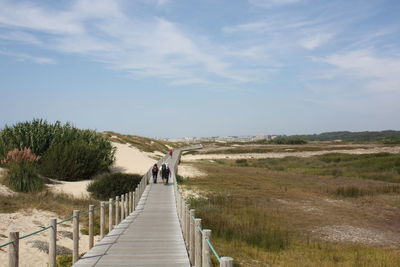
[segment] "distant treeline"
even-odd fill
[[[331,141],[335,140],[350,141],[382,141],[388,143],[400,143],[400,131],[388,130],[383,131],[374,131],[352,132],[346,131],[328,132],[319,134],[305,135],[295,135],[290,137],[302,138],[306,139],[310,141]]]

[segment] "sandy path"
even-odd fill
[[[278,152],[256,153],[228,154],[207,154],[187,155],[183,155],[182,158],[183,161],[209,160],[216,159],[234,159],[267,158],[282,158],[291,156],[296,157],[308,157],[330,153],[360,154],[383,153],[383,152],[392,153],[400,153],[400,147],[375,147],[377,148],[363,149],[340,150],[318,151],[290,152]]]

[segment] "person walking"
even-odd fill
[[[168,183],[168,181],[171,174],[170,168],[169,168],[167,163],[163,163],[165,164],[162,164],[160,172],[161,172],[161,176],[164,183],[166,186]]]
[[[157,184],[155,183],[157,183],[157,178],[159,170],[158,166],[156,165],[158,164],[154,164],[152,170],[153,183]]]

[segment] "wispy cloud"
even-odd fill
[[[400,57],[385,57],[379,56],[371,50],[357,50],[353,51],[350,51],[338,54],[334,54],[326,57],[317,59],[318,61],[327,63],[335,67],[334,75],[329,78],[352,77],[364,84],[364,88],[372,92],[400,92],[400,78],[399,74],[400,66]]]
[[[137,17],[125,14],[123,8],[126,2],[122,0],[109,1],[105,0],[96,1],[96,6],[90,0],[76,0],[68,7],[61,10],[53,10],[42,6],[25,3],[17,3],[5,0],[0,0],[0,23],[6,28],[17,28],[20,39],[28,40],[28,34],[24,31],[29,30],[32,42],[41,47],[67,53],[77,53],[87,55],[93,60],[108,64],[113,68],[123,70],[138,76],[155,76],[167,79],[176,80],[176,85],[182,81],[203,81],[213,77],[217,77],[231,81],[244,82],[252,80],[252,76],[245,68],[243,72],[232,68],[232,59],[220,53],[221,49],[208,43],[206,38],[201,38],[185,32],[176,24],[162,18],[152,17]],[[158,0],[153,3],[159,5],[165,4],[167,0]],[[3,38],[11,38],[12,36],[3,34]],[[19,37],[14,35],[14,39]]]
[[[44,57],[39,57],[21,53],[17,53],[3,50],[0,50],[0,54],[8,56],[13,57],[20,61],[31,61],[40,64],[54,64],[55,62],[55,60],[50,58]]]
[[[9,32],[0,33],[0,39],[8,40],[12,41],[16,41],[26,43],[37,45],[41,44],[42,43],[35,35],[28,33],[20,31],[7,31]]]
[[[330,40],[333,36],[333,34],[325,33],[318,33],[301,41],[301,45],[305,48],[309,50],[312,50],[322,45]]]

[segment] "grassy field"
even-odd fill
[[[289,157],[278,159],[241,159],[234,162],[219,160],[218,163],[223,164],[264,168],[272,170],[311,175],[338,176],[354,177],[368,179],[378,180],[396,183],[400,183],[400,154],[379,153],[359,155],[349,154],[331,153],[307,158]]]
[[[352,158],[341,155],[329,155],[321,158],[300,159],[274,160],[263,160],[202,162],[193,164],[208,176],[199,178],[185,179],[182,186],[200,194],[203,198],[190,198],[191,206],[196,209],[197,216],[203,219],[203,228],[212,229],[215,246],[221,255],[233,256],[241,266],[400,266],[400,191],[395,183],[361,178],[353,170],[367,168],[363,173],[373,172],[381,178],[394,171],[392,167],[396,166],[398,158],[389,155],[357,156]],[[349,188],[363,189],[365,194],[359,194],[354,197],[345,190]],[[335,168],[341,171],[340,175],[329,173],[318,173],[333,167],[329,164],[336,164]],[[379,180],[396,180],[398,174],[395,170],[392,178]],[[337,193],[344,189],[346,193]]]

